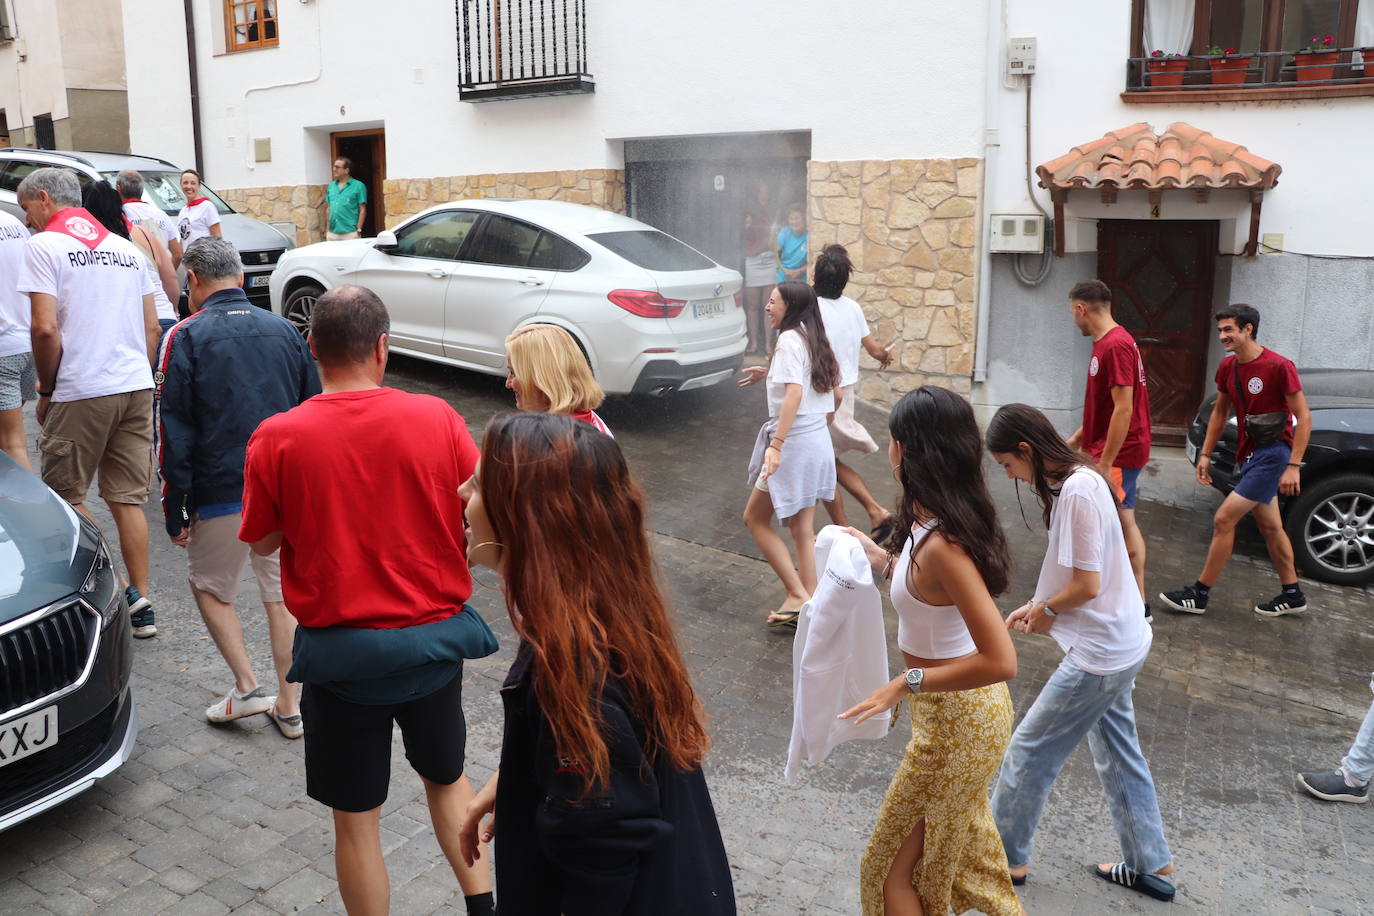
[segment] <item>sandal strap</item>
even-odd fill
[[[1105,876],[1109,878],[1112,882],[1128,888],[1134,887],[1138,877],[1138,873],[1128,867],[1126,863],[1123,861],[1113,865]]]

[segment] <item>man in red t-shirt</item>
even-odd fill
[[[1229,355],[1222,359],[1215,377],[1218,393],[1197,463],[1196,474],[1200,485],[1211,485],[1210,458],[1234,404],[1237,415],[1238,439],[1236,458],[1238,473],[1233,491],[1226,498],[1214,517],[1214,531],[1203,571],[1194,584],[1173,592],[1161,593],[1160,599],[1177,611],[1198,614],[1204,613],[1211,590],[1233,551],[1235,527],[1245,515],[1253,513],[1283,591],[1276,597],[1253,607],[1257,614],[1270,617],[1304,613],[1309,606],[1298,582],[1291,543],[1284,530],[1278,506],[1278,493],[1293,497],[1300,492],[1300,469],[1311,431],[1311,417],[1296,369],[1291,361],[1259,345],[1256,340],[1260,314],[1250,305],[1237,304],[1221,309],[1215,316],[1221,342]],[[1246,422],[1251,415],[1284,413],[1284,431],[1277,441],[1256,443],[1247,431]]]
[[[462,418],[440,399],[381,387],[388,354],[389,320],[384,304],[368,289],[344,285],[321,296],[313,310],[310,348],[318,361],[323,393],[258,425],[247,447],[240,538],[262,555],[280,547],[284,601],[299,623],[290,679],[301,682],[307,795],[334,809],[337,874],[344,905],[351,912],[386,912],[389,890],[379,833],[379,813],[389,785],[393,722],[401,727],[408,761],[422,778],[437,839],[457,876],[472,914],[493,913],[487,860],[468,867],[459,852],[458,828],[473,791],[464,773],[465,727],[461,704],[462,659],[495,652],[495,642],[474,611],[464,606],[473,586],[466,561],[463,506],[458,489],[473,473],[479,454]],[[487,635],[490,644],[475,652],[462,645],[465,629],[475,626]]]
[[[1100,280],[1080,281],[1070,292],[1071,315],[1080,332],[1094,341],[1085,393],[1083,423],[1069,439],[1070,446],[1084,450],[1095,459],[1116,490],[1123,533],[1134,574],[1143,599],[1146,545],[1135,519],[1138,477],[1149,459],[1151,440],[1148,392],[1142,358],[1133,337],[1112,318],[1110,288]],[[1145,602],[1145,617],[1151,619],[1149,602]]]

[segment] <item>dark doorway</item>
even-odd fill
[[[1135,336],[1147,372],[1154,441],[1167,445],[1181,444],[1201,402],[1204,389],[1219,224],[1214,221],[1157,221],[1101,220],[1098,225],[1099,277],[1112,288],[1114,318]]]
[[[54,125],[50,113],[41,115],[35,115],[33,123],[35,139],[35,148],[45,150],[52,150],[56,148]]]
[[[806,206],[806,163],[810,156],[810,133],[629,140],[625,146],[628,214],[690,244],[723,265],[742,271],[744,218],[762,183],[770,187],[769,207],[774,219],[773,235],[785,222],[788,205],[796,203]]]
[[[337,132],[331,134],[331,162],[340,157],[348,157],[352,162],[351,175],[367,186],[367,208],[360,231],[363,237],[375,237],[382,229],[386,228],[383,187],[386,172],[385,145],[384,129],[372,129]]]

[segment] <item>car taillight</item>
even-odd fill
[[[617,306],[635,315],[652,318],[673,318],[678,316],[688,304],[685,300],[667,299],[652,291],[622,289],[613,291],[608,294],[608,299]]]

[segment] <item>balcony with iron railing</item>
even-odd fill
[[[1182,101],[1215,101],[1270,100],[1374,95],[1374,47],[1350,47],[1311,52],[1275,51],[1206,55],[1128,58],[1127,83],[1121,99],[1134,103],[1172,103]]]
[[[589,93],[594,92],[594,84],[587,63],[586,0],[457,0],[460,65],[460,99],[472,102]]]

